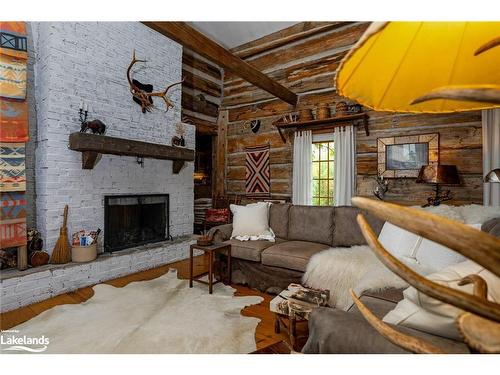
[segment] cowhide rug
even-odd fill
[[[149,281],[133,282],[122,288],[101,284],[93,287],[95,294],[86,302],[75,305],[70,304],[57,306],[12,329],[20,331],[15,336],[39,337],[43,335],[50,340],[45,353],[248,353],[256,350],[255,331],[260,319],[242,316],[240,312],[244,307],[262,302],[263,298],[258,296],[234,297],[234,288],[219,283],[215,285],[213,295],[208,294],[208,287],[195,282],[193,288],[189,288],[188,280],[178,280],[176,270],[171,270],[164,275]]]

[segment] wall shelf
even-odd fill
[[[82,169],[93,169],[99,154],[110,154],[122,156],[130,156],[166,160],[173,160],[173,173],[178,174],[186,161],[194,161],[195,157],[195,151],[190,149],[127,139],[92,134],[86,133],[76,132],[69,135],[69,149],[82,152]]]
[[[368,121],[368,114],[364,113],[359,113],[340,116],[333,117],[325,119],[321,119],[302,121],[290,122],[286,123],[282,122],[277,122],[273,123],[277,128],[284,143],[286,143],[286,139],[281,131],[288,129],[305,130],[319,130],[330,129],[347,125],[360,126],[358,125],[363,125],[367,136],[369,136]]]

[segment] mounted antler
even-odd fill
[[[158,97],[162,98],[165,102],[167,109],[167,111],[174,106],[170,99],[166,96],[168,92],[173,86],[181,84],[184,80],[184,78],[179,82],[174,83],[168,86],[164,91],[154,92],[152,85],[144,85],[137,81],[131,78],[131,74],[132,68],[135,63],[140,62],[146,62],[146,60],[142,60],[136,59],[135,50],[134,51],[132,60],[127,70],[127,79],[130,87],[130,91],[132,94],[134,99],[137,103],[141,105],[142,112],[150,111],[153,107],[153,97]]]
[[[474,284],[473,295],[438,283],[419,275],[400,261],[385,249],[363,215],[358,213],[357,220],[365,240],[383,264],[422,293],[466,311],[456,318],[456,324],[466,344],[473,350],[486,353],[500,353],[500,304],[487,299],[488,284],[478,275],[469,275],[459,280],[459,285]],[[495,275],[500,276],[500,240],[486,233],[436,215],[410,208],[360,197],[356,197],[352,199],[354,205],[365,210],[402,228],[444,245],[476,262]],[[393,343],[411,351],[433,353],[435,348],[428,347],[428,343],[418,338],[408,339],[392,329],[386,324],[373,317],[353,293],[353,299],[368,322]]]

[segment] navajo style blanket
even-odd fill
[[[21,191],[25,191],[26,189],[25,152],[25,143],[0,143],[0,192]]]
[[[9,193],[0,193],[0,248],[4,248],[25,245],[27,241],[26,230],[26,201],[24,192],[13,192]]]
[[[256,146],[250,147],[246,147],[246,195],[253,198],[268,197],[270,196],[270,165],[269,161],[270,153],[270,147],[268,143],[267,145]]]
[[[25,22],[0,22],[0,141],[7,142],[24,142],[28,140],[28,104],[26,100],[27,58],[27,41],[26,26]]]

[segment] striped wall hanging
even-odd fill
[[[13,192],[9,193],[0,193],[0,236],[1,248],[5,248],[17,246],[25,245],[27,240],[26,229],[26,201],[24,192]]]
[[[268,143],[267,145],[255,146],[245,148],[246,154],[246,183],[245,188],[247,197],[254,198],[270,197],[270,164],[269,160],[270,156],[270,146]]]
[[[22,191],[26,191],[25,150],[25,143],[0,143],[0,192]]]

